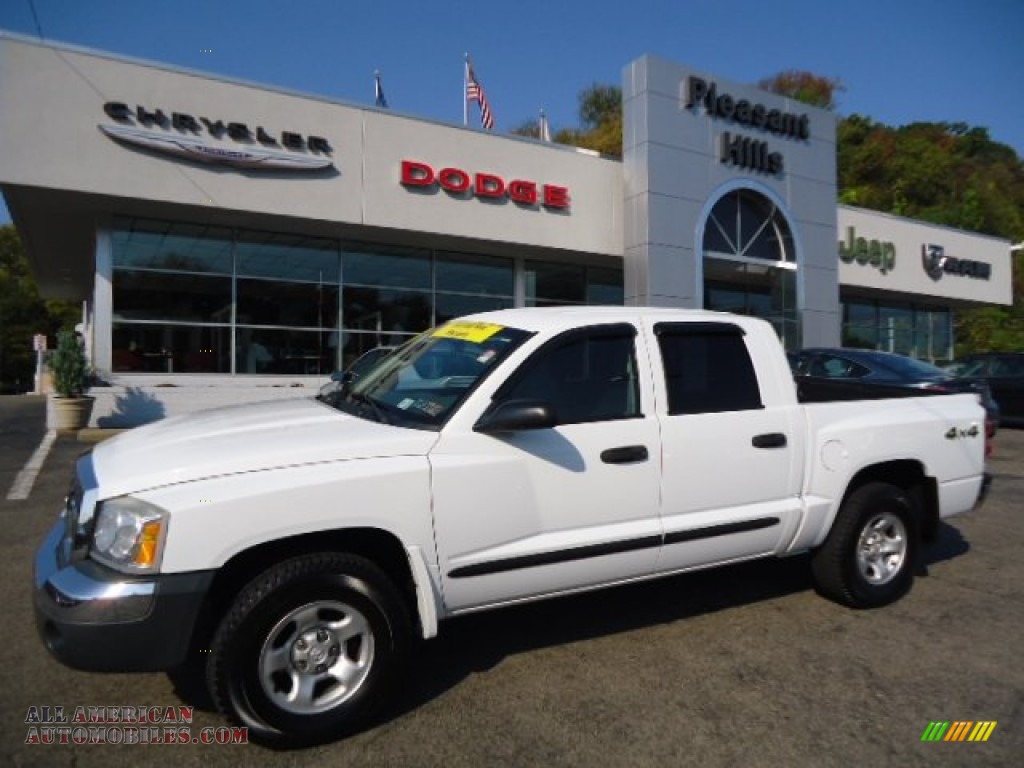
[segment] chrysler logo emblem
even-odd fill
[[[303,155],[248,146],[221,146],[209,144],[198,138],[125,126],[99,125],[99,129],[114,140],[178,157],[205,163],[226,164],[241,168],[310,171],[328,168],[334,164],[328,157]]]

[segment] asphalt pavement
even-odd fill
[[[421,645],[401,696],[371,729],[334,744],[296,752],[273,752],[254,745],[206,744],[33,744],[41,725],[27,722],[60,705],[69,716],[78,707],[196,707],[189,734],[226,725],[198,690],[162,675],[89,674],[66,669],[49,657],[35,633],[31,612],[31,573],[34,550],[56,516],[75,459],[87,446],[65,435],[57,438],[27,499],[7,500],[8,489],[44,437],[42,400],[24,397],[0,397],[0,590],[4,633],[0,661],[0,764],[19,766],[269,766],[804,766],[1020,766],[1024,752],[1024,515],[1024,430],[1002,430],[996,438],[993,493],[983,508],[945,523],[911,594],[896,604],[876,611],[853,611],[822,599],[811,588],[806,557],[752,563],[467,617],[442,624],[440,637]],[[921,741],[934,721],[996,722],[986,742]]]

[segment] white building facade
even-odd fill
[[[624,156],[621,162],[581,150],[472,129],[77,49],[0,36],[0,184],[44,295],[82,301],[93,365],[115,384],[110,407],[93,416],[102,425],[132,421],[116,398],[145,389],[157,416],[221,401],[284,395],[293,386],[313,387],[368,348],[395,343],[457,315],[505,307],[573,303],[649,304],[719,309],[760,315],[772,321],[788,348],[851,342],[938,360],[951,356],[951,311],[958,307],[1012,302],[1009,242],[837,205],[835,115],[649,56],[624,69]]]

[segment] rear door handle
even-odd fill
[[[781,433],[767,433],[752,437],[752,445],[757,448],[775,448],[787,446],[787,439],[785,434]]]
[[[642,462],[648,460],[649,456],[647,448],[641,445],[634,446],[626,446],[608,449],[604,450],[600,455],[602,462],[610,464],[621,464]]]

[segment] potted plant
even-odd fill
[[[86,426],[90,417],[94,398],[90,397],[85,394],[89,387],[90,369],[83,346],[77,335],[71,331],[60,331],[57,335],[57,346],[50,356],[48,362],[51,371],[55,394],[52,400],[54,419],[56,429],[63,432],[79,430]]]

